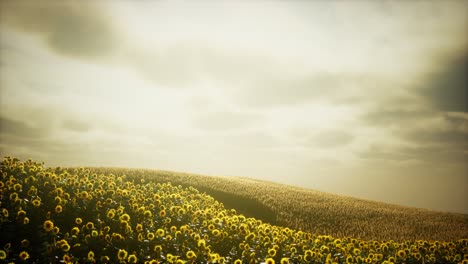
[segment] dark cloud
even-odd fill
[[[33,126],[25,122],[0,116],[0,134],[23,138],[35,138],[42,137],[46,136],[49,132],[48,128],[44,126]]]
[[[423,144],[430,144],[442,146],[448,148],[460,148],[468,150],[468,133],[463,131],[451,130],[445,130],[439,131],[419,129],[415,129],[410,131],[402,133],[402,138],[406,140],[414,143]]]
[[[468,112],[468,52],[467,54],[456,58],[450,61],[440,70],[429,75],[426,81],[417,92],[431,104],[436,109],[440,111],[461,112]]]
[[[366,159],[386,160],[393,161],[399,161],[410,160],[411,156],[406,153],[405,153],[400,150],[396,150],[389,147],[380,146],[372,145],[367,149],[356,154],[361,158]]]
[[[42,1],[29,1],[25,0],[13,1],[2,1],[0,5],[1,13],[0,21],[8,24],[19,30],[34,33],[43,37],[51,49],[60,54],[71,56],[92,58],[108,54],[114,47],[117,42],[115,34],[110,24],[110,20],[102,11],[99,5],[88,1],[83,2],[69,1],[56,1],[52,0]]]
[[[409,110],[394,108],[387,109],[383,107],[377,109],[368,111],[361,116],[361,119],[366,123],[370,125],[381,126],[406,125],[417,120],[427,119],[434,116],[434,112],[429,111],[425,110]]]
[[[459,115],[447,113],[444,116],[445,121],[449,124],[451,125],[449,126],[455,129],[462,130],[465,128],[467,128],[468,130],[468,115]]]
[[[52,161],[53,164],[62,165],[75,161],[86,162],[91,156],[100,151],[100,156],[105,150],[101,145],[99,150],[97,148],[88,142],[78,141],[64,141],[55,139],[51,137],[33,138],[19,137],[15,137],[11,135],[0,134],[0,151],[2,154],[18,156],[25,158],[31,158],[43,161]]]
[[[395,162],[419,162],[435,164],[444,164],[445,167],[448,164],[464,164],[468,158],[468,153],[461,148],[449,148],[442,146],[419,146],[413,147],[403,146],[373,145],[366,150],[358,153],[357,154],[359,158],[371,160],[379,160]]]
[[[375,159],[399,162],[412,161],[430,162],[436,164],[462,163],[468,161],[468,120],[465,116],[424,110],[418,111],[397,110],[387,111],[383,110],[371,112],[364,117],[365,121],[373,125],[386,127],[393,125],[389,130],[392,136],[404,142],[404,146],[390,145],[374,145],[357,155],[365,159]]]
[[[461,116],[455,116],[444,113],[442,127],[436,128],[427,127],[427,128],[409,128],[398,131],[400,136],[404,139],[412,143],[416,143],[422,145],[435,145],[450,148],[458,148],[468,150],[468,118]]]
[[[49,165],[80,165],[87,164],[102,165],[113,160],[119,160],[119,155],[124,155],[124,151],[120,147],[120,145],[107,138],[87,138],[67,133],[67,130],[73,129],[73,131],[81,132],[90,126],[80,123],[65,121],[62,125],[68,123],[66,130],[51,123],[43,122],[30,123],[3,117],[0,117],[0,152],[3,155],[11,155],[23,158],[31,158],[42,161],[50,161]]]

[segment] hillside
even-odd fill
[[[49,168],[31,160],[23,161],[7,156],[0,164],[0,262],[11,263],[143,263],[147,264],[164,263],[269,263],[328,263],[333,264],[356,263],[468,263],[468,241],[465,237],[447,240],[408,240],[401,242],[393,240],[369,240],[346,236],[334,237],[327,233],[320,234],[303,231],[245,216],[237,210],[225,207],[223,203],[193,186],[187,187],[162,181],[167,177],[174,179],[192,179],[194,185],[200,186],[215,182],[232,185],[236,188],[252,186],[251,179],[230,179],[226,181],[216,177],[176,174],[165,172],[119,169],[67,168]],[[260,185],[269,187],[270,204],[279,207],[280,196],[271,194],[283,188],[286,196],[289,190],[285,186],[254,182],[254,186]],[[266,206],[262,197],[250,210],[257,208],[274,212],[274,206]],[[246,195],[239,189],[236,197],[246,205],[250,198],[238,198]],[[225,200],[233,202],[234,196],[227,195]],[[303,190],[299,195],[307,195],[307,191]],[[321,203],[330,202],[324,198]],[[284,215],[299,209],[295,208]],[[445,215],[450,219],[454,215]]]
[[[191,186],[212,196],[223,203],[226,207],[235,209],[249,216],[271,223],[318,234],[328,234],[338,237],[350,236],[369,240],[373,239],[384,240],[392,239],[397,241],[422,239],[427,240],[450,240],[468,237],[468,215],[441,212],[389,204],[385,203],[337,195],[286,185],[240,177],[219,177],[155,170],[111,168],[93,168],[97,173],[112,173],[116,175],[127,175],[129,179],[138,179],[142,178],[160,183],[169,182],[187,187]]]

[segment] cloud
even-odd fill
[[[321,148],[332,148],[343,147],[349,144],[354,140],[355,136],[347,132],[338,130],[332,130],[330,131],[323,131],[318,134],[317,135],[312,137],[309,141],[309,145],[313,146],[317,146]]]
[[[271,75],[259,76],[251,82],[246,90],[240,90],[237,94],[239,103],[251,107],[261,107],[284,106],[292,105],[316,101],[328,96],[334,96],[342,88],[345,81],[339,76],[323,73],[310,74],[307,76],[296,76],[289,74],[281,73],[278,70],[278,74],[271,73]]]
[[[451,128],[447,128],[443,130],[433,129],[415,129],[404,131],[402,134],[402,138],[410,142],[418,144],[422,144],[426,145],[428,144],[441,146],[447,148],[459,148],[463,149],[468,150],[468,131],[462,131],[457,129]]]
[[[20,0],[18,1],[2,1],[0,6],[2,11],[2,17],[0,21],[22,31],[32,33],[44,39],[51,49],[60,54],[77,57],[90,58],[101,57],[109,54],[115,47],[117,43],[116,32],[114,32],[109,19],[103,11],[99,4],[89,2],[61,1],[48,0],[39,2],[35,1]]]
[[[468,153],[462,149],[458,148],[450,148],[438,146],[402,146],[386,145],[382,144],[378,145],[374,144],[365,150],[358,153],[357,154],[359,158],[370,160],[378,160],[390,162],[394,162],[397,164],[409,164],[413,163],[422,164],[438,164],[444,166],[448,164],[458,164],[463,166],[468,158]]]
[[[428,102],[432,106],[439,111],[462,112],[468,113],[468,49],[465,54],[450,60],[437,69],[427,74],[426,80],[416,92]]]
[[[194,119],[194,125],[199,128],[209,130],[229,130],[248,129],[253,126],[261,125],[261,116],[244,112],[225,111],[223,112],[213,112],[205,114],[200,115]]]
[[[379,140],[373,140],[367,148],[357,151],[360,158],[384,160],[402,163],[416,161],[423,162],[429,166],[429,164],[446,164],[463,162],[467,159],[468,141],[468,115],[462,113],[442,112],[437,109],[429,108],[428,107],[415,110],[408,110],[403,106],[389,106],[391,110],[386,110],[386,107],[376,110],[371,110],[363,115],[360,120],[369,126],[383,134],[387,134],[387,142]],[[414,102],[416,103],[421,102],[422,98]]]
[[[397,125],[408,125],[422,119],[428,119],[434,117],[434,112],[420,109],[416,110],[410,110],[394,108],[396,106],[390,106],[391,108],[387,109],[381,107],[375,110],[370,110],[361,115],[361,120],[365,122],[366,124],[374,126],[383,126],[385,127]]]
[[[62,127],[68,129],[72,131],[79,132],[86,132],[92,129],[92,125],[88,122],[83,121],[74,119],[67,119],[62,122]]]
[[[50,130],[45,126],[32,126],[26,122],[8,118],[0,116],[0,131],[2,135],[6,135],[19,138],[27,138],[29,139],[34,138],[38,138],[43,137],[49,134]]]
[[[9,1],[0,1],[0,84],[1,90],[0,151],[12,155],[22,155],[59,165],[111,165],[160,168],[193,172],[261,177],[308,187],[320,186],[323,190],[373,195],[365,198],[399,197],[399,189],[388,195],[386,183],[392,183],[395,188],[409,175],[416,175],[404,202],[421,201],[434,194],[416,190],[427,173],[433,177],[431,191],[437,191],[437,180],[449,175],[457,175],[457,195],[463,193],[461,175],[468,170],[463,163],[467,152],[466,133],[468,129],[466,110],[463,106],[465,57],[451,58],[466,51],[466,2],[423,2],[411,3],[375,2],[345,3],[339,2],[203,3],[135,2]],[[457,210],[466,211],[466,207],[457,204]],[[437,195],[442,197],[454,194],[446,192]]]
[[[224,89],[244,89],[246,84],[251,84],[253,80],[269,77],[277,72],[277,68],[280,67],[278,62],[266,55],[259,53],[236,50],[231,50],[227,47],[220,46],[210,42],[204,42],[190,40],[182,42],[178,42],[170,44],[158,43],[154,43],[151,50],[146,49],[136,46],[127,47],[126,51],[122,53],[120,58],[122,63],[129,65],[145,79],[165,87],[178,89],[185,88],[189,89],[196,85],[200,85],[212,84],[216,86],[220,86]]]

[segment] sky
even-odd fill
[[[468,14],[468,1],[108,1],[0,1],[0,154],[43,161],[50,166],[111,166],[160,169],[226,176],[245,176],[357,197],[443,211],[468,213]]]

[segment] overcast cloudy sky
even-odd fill
[[[82,165],[156,168],[219,175],[247,176],[365,198],[439,210],[468,213],[468,28],[468,1],[177,1],[0,1],[0,150],[2,154],[45,161],[47,165]]]

